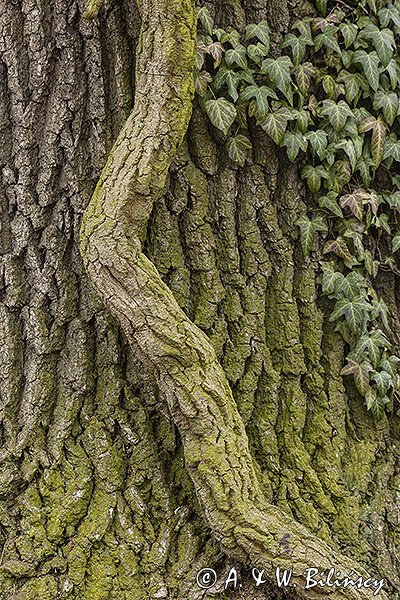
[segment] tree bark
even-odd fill
[[[4,341],[1,370],[1,544],[0,599],[208,598],[196,583],[196,572],[210,566],[223,575],[233,564],[242,568],[243,589],[224,592],[228,598],[275,598],[274,575],[276,566],[293,567],[297,594],[307,599],[324,597],[328,588],[304,590],[304,569],[313,566],[328,569],[331,565],[347,574],[351,568],[387,580],[380,598],[398,598],[399,466],[399,418],[392,415],[375,425],[354,390],[344,386],[341,374],[344,348],[316,294],[317,265],[300,257],[294,220],[306,211],[307,199],[299,183],[296,166],[288,166],[262,132],[253,131],[253,164],[239,170],[228,159],[197,106],[192,113],[192,71],[195,39],[195,8],[189,0],[145,0],[137,5],[116,0],[102,9],[96,1],[90,22],[83,21],[84,3],[74,1],[0,0],[0,95],[2,231],[2,298],[0,322]],[[267,17],[276,32],[288,30],[290,14],[286,3],[234,2],[212,5],[220,22],[238,27]],[[396,337],[399,332],[397,282],[389,277],[382,281]],[[264,568],[269,584],[258,591],[251,584],[251,566]],[[371,590],[336,590],[329,598],[370,598]],[[79,229],[84,210],[81,249],[89,279],[85,275],[79,251]]]

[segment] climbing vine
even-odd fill
[[[386,408],[393,411],[396,392],[400,387],[399,358],[390,339],[388,308],[373,286],[379,270],[391,270],[398,273],[394,256],[400,248],[400,123],[400,56],[397,49],[400,42],[400,1],[364,0],[353,5],[343,2],[329,10],[327,0],[317,0],[317,15],[297,20],[279,45],[273,39],[266,21],[248,25],[242,33],[233,28],[218,29],[206,7],[198,9],[199,27],[195,76],[195,86],[199,101],[213,125],[226,137],[225,146],[230,159],[242,166],[250,159],[252,147],[247,131],[251,119],[266,132],[273,142],[285,150],[289,161],[300,161],[302,178],[315,199],[315,209],[297,220],[304,259],[311,254],[319,261],[321,272],[318,281],[322,294],[331,300],[330,320],[334,321],[349,349],[342,374],[353,377],[356,387],[376,419],[381,418]],[[316,241],[321,238],[324,244],[317,247]]]

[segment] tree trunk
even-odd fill
[[[304,589],[304,570],[310,567],[367,573],[386,582],[378,598],[400,599],[398,562],[400,513],[399,416],[389,415],[376,424],[356,391],[342,380],[344,345],[316,291],[317,263],[302,259],[294,223],[310,201],[299,182],[296,164],[291,166],[262,130],[253,130],[253,161],[242,169],[233,164],[193,98],[192,77],[196,22],[192,0],[114,0],[104,7],[98,2],[85,22],[83,0],[0,0],[1,262],[1,375],[0,598],[20,600],[87,600],[164,598],[193,600],[208,597],[259,599],[284,597],[276,588],[275,567],[293,568],[293,583],[287,597],[347,599],[372,598],[370,589]],[[277,34],[288,31],[290,20],[301,9],[284,0],[208,2],[219,23],[239,28],[266,18]],[[398,281],[386,274],[380,278],[396,339],[400,336]],[[198,586],[195,574],[207,566],[218,572],[218,583],[208,592]],[[240,571],[242,588],[223,590],[225,577],[233,565]],[[263,569],[267,583],[255,588],[251,568]]]

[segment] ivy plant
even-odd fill
[[[373,285],[380,269],[398,272],[394,255],[400,250],[400,53],[400,0],[362,0],[353,6],[342,3],[329,11],[327,0],[317,0],[315,16],[296,21],[280,44],[280,56],[276,50],[271,54],[271,35],[267,21],[247,25],[244,31],[217,28],[206,7],[198,9],[199,28],[195,74],[195,86],[199,101],[213,126],[225,136],[225,147],[231,160],[243,167],[250,158],[252,147],[248,131],[250,120],[263,129],[276,145],[284,149],[289,160],[299,162],[301,177],[316,200],[316,209],[298,219],[301,248],[305,259],[311,254],[319,261],[321,271],[318,281],[322,294],[330,300],[330,316],[347,345],[348,351],[342,374],[352,378],[367,407],[378,420],[386,409],[393,409],[400,385],[399,358],[391,341],[387,307]]]

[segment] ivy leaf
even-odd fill
[[[380,362],[381,354],[381,349],[389,349],[391,346],[389,342],[386,337],[380,329],[376,329],[363,335],[360,339],[354,351],[356,353],[360,355],[367,352],[372,363],[375,369]]]
[[[223,52],[224,54],[225,49],[223,45],[219,42],[214,42],[208,46],[207,49],[208,53],[213,57],[215,62],[214,65],[216,68],[221,63]]]
[[[343,237],[339,236],[336,239],[327,241],[323,249],[323,254],[331,253],[335,254],[350,264],[353,259],[347,244]]]
[[[400,233],[397,233],[393,238],[391,243],[392,251],[393,254],[397,252],[400,248]]]
[[[322,218],[318,217],[310,220],[307,216],[302,216],[294,223],[299,227],[300,231],[300,238],[303,254],[306,258],[312,249],[315,237],[315,233],[319,231],[323,232],[327,232],[327,227]]]
[[[205,108],[211,122],[216,128],[221,130],[225,134],[227,134],[229,129],[236,117],[237,111],[235,106],[224,98],[219,98],[210,100],[205,103]]]
[[[287,124],[290,118],[290,111],[286,107],[282,107],[274,112],[268,114],[264,120],[261,124],[261,126],[266,133],[271,137],[276,144],[280,144],[286,130]]]
[[[363,208],[364,200],[369,197],[368,193],[361,189],[355,189],[352,193],[342,196],[340,200],[340,204],[342,208],[348,207],[353,215],[361,222],[363,218]]]
[[[363,39],[370,40],[374,46],[378,56],[383,65],[387,67],[393,55],[393,52],[395,48],[395,42],[392,30],[385,28],[380,30],[375,24],[370,24],[361,31],[357,39]]]
[[[268,58],[262,61],[261,72],[266,74],[282,93],[286,96],[291,82],[291,74],[292,60],[287,56],[281,56],[276,59]]]
[[[394,139],[390,138],[388,139],[387,139],[385,143],[383,155],[383,159],[391,158],[398,162],[400,162],[400,141],[394,141]]]
[[[380,318],[384,326],[389,330],[388,313],[388,308],[386,304],[382,298],[379,298],[374,301],[373,309],[371,313],[371,319],[374,320]]]
[[[387,123],[392,126],[397,115],[399,108],[399,99],[396,93],[392,92],[387,92],[380,89],[374,94],[373,105],[374,110],[382,109],[384,117]]]
[[[257,24],[250,24],[246,26],[245,33],[245,40],[249,40],[255,38],[256,38],[266,47],[268,53],[270,46],[270,30],[267,21],[262,21]]]
[[[327,25],[320,34],[315,37],[314,42],[315,51],[319,51],[323,47],[329,48],[341,55],[341,50],[337,40],[337,34],[338,28],[333,25]]]
[[[315,193],[319,191],[321,184],[321,178],[328,179],[328,173],[324,167],[320,165],[314,167],[311,165],[305,165],[301,173],[301,177],[307,180],[307,184],[310,190]]]
[[[371,374],[371,378],[376,384],[379,397],[384,397],[389,389],[392,385],[392,379],[389,373],[385,371],[373,371]]]
[[[195,70],[194,77],[195,90],[197,94],[201,97],[205,95],[206,91],[207,91],[208,85],[212,80],[211,74],[204,70],[199,72]]]
[[[343,218],[343,212],[338,204],[336,199],[338,195],[335,191],[329,191],[326,196],[322,196],[319,200],[319,206],[326,209],[331,211],[334,214],[340,218]]]
[[[322,292],[330,298],[336,297],[335,293],[344,277],[341,273],[333,269],[329,263],[322,262],[321,267],[323,272],[318,281],[322,287]]]
[[[361,328],[371,307],[369,303],[362,297],[351,299],[345,298],[341,299],[336,302],[330,317],[330,321],[336,320],[342,316],[344,317],[346,322],[349,326],[351,331],[355,334]]]
[[[260,64],[265,56],[267,56],[268,52],[268,48],[263,44],[259,42],[255,45],[251,43],[247,48],[247,54],[249,58],[257,64]]]
[[[201,7],[201,8],[197,10],[197,17],[201,24],[204,30],[207,34],[212,35],[213,31],[213,19],[207,7]]]
[[[339,74],[337,78],[337,82],[344,83],[345,89],[345,95],[347,102],[351,103],[356,102],[357,97],[360,95],[361,91],[368,92],[369,86],[364,76],[359,73],[351,73],[342,69]]]
[[[277,100],[278,98],[275,92],[267,86],[258,87],[257,85],[250,85],[244,89],[241,95],[242,100],[253,100],[250,105],[249,110],[249,116],[255,116],[259,122],[264,120],[268,114],[269,108],[268,98],[272,97]]]
[[[225,54],[225,59],[227,66],[231,66],[235,64],[244,69],[248,68],[247,67],[246,51],[246,47],[240,44],[234,48],[227,50]]]
[[[282,49],[285,48],[290,47],[292,52],[293,62],[294,65],[297,66],[301,63],[305,55],[307,45],[313,45],[313,42],[310,43],[307,38],[302,35],[298,36],[288,32],[280,46]]]
[[[381,161],[382,161],[385,143],[387,129],[387,125],[378,117],[372,132],[371,144],[371,148],[372,158],[374,162],[375,167],[378,167]]]
[[[297,66],[294,72],[295,76],[296,82],[302,95],[305,96],[309,89],[310,88],[311,80],[315,76],[317,72],[317,68],[309,62],[305,62]]]
[[[358,30],[357,26],[353,23],[342,23],[339,25],[339,29],[343,37],[346,49],[352,45],[355,40],[357,36]]]
[[[373,372],[373,367],[368,361],[364,361],[359,363],[347,357],[347,365],[342,369],[341,374],[344,375],[353,375],[354,381],[359,392],[364,397],[370,384],[369,375],[372,370]]]
[[[399,9],[392,4],[388,6],[379,10],[378,15],[379,20],[382,27],[387,27],[391,21],[397,29],[398,34],[400,30],[400,13]]]
[[[376,420],[380,420],[383,416],[384,412],[384,405],[378,397],[377,392],[373,387],[369,387],[365,395],[366,404],[367,410],[371,412]]]
[[[293,162],[296,158],[300,149],[305,152],[307,149],[307,141],[303,134],[299,131],[292,132],[286,132],[283,137],[282,142],[279,144],[282,146],[286,146],[287,150],[287,154],[290,161]]]
[[[230,158],[241,166],[243,167],[246,159],[252,147],[250,140],[246,136],[239,134],[233,137],[232,137],[227,140],[226,145],[227,151]]]
[[[371,87],[375,91],[377,91],[379,84],[379,69],[380,59],[375,51],[368,53],[364,50],[357,50],[353,53],[352,60],[353,64],[359,63],[362,67],[365,75]]]
[[[400,68],[396,60],[392,59],[387,66],[385,70],[385,72],[387,72],[389,76],[392,89],[395,90],[400,79],[399,72],[400,74]]]
[[[337,103],[332,100],[328,99],[323,101],[320,110],[320,116],[327,117],[333,128],[337,131],[343,128],[346,122],[349,117],[354,116],[349,106],[346,102],[342,100]]]
[[[313,153],[315,154],[322,160],[324,159],[328,142],[328,134],[323,130],[320,129],[315,131],[310,131],[304,134],[306,139],[307,139]]]

